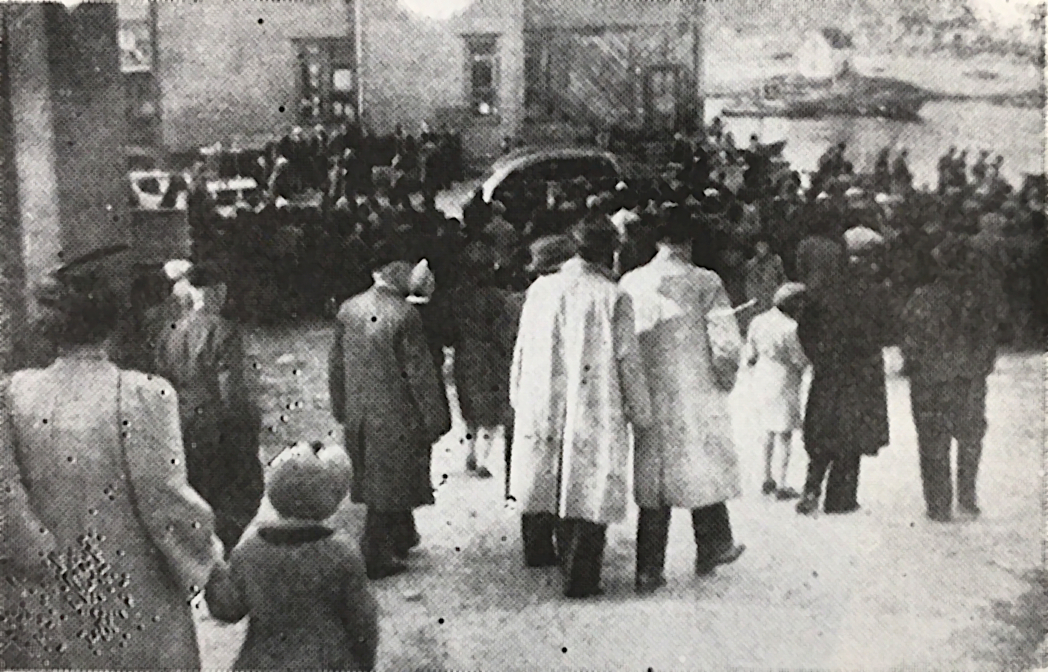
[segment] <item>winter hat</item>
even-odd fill
[[[866,227],[859,226],[848,229],[844,235],[846,247],[849,253],[856,254],[861,254],[866,252],[870,252],[879,247],[883,244],[884,238],[875,231]]]
[[[436,282],[434,274],[430,268],[428,260],[424,259],[413,268],[409,276],[409,291],[408,302],[415,304],[428,304],[436,288]]]
[[[266,477],[266,488],[268,497],[275,510],[284,518],[319,521],[332,517],[350,489],[352,477],[352,468],[344,449],[338,446],[325,446],[319,442],[309,444],[301,442],[286,449],[271,462]]]
[[[189,273],[193,268],[192,262],[184,259],[173,259],[166,262],[163,266],[164,275],[172,282],[176,282],[187,277]]]

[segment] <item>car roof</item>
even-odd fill
[[[602,158],[610,162],[620,171],[622,163],[619,158],[612,153],[598,148],[586,147],[567,147],[545,148],[526,147],[514,150],[498,158],[492,165],[488,172],[489,176],[484,181],[482,185],[482,192],[485,201],[489,201],[494,190],[509,174],[524,167],[550,159],[577,158],[586,158],[595,157]]]

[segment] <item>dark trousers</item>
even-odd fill
[[[861,455],[856,454],[840,455],[829,455],[817,453],[810,456],[805,485],[805,495],[817,499],[821,494],[824,480],[826,485],[826,495],[823,509],[828,513],[848,511],[858,507],[857,492],[861,459]]]
[[[638,519],[636,556],[636,570],[638,574],[660,575],[664,568],[671,513],[671,507],[641,508]],[[732,547],[734,542],[729,514],[725,502],[691,510],[693,534],[696,546],[696,563],[700,564]]]
[[[418,536],[412,511],[376,511],[369,507],[366,514],[361,547],[367,566],[377,568],[392,564],[397,557],[404,556],[417,542]]]
[[[952,440],[957,439],[957,500],[962,507],[973,509],[977,507],[976,483],[986,425],[986,379],[982,377],[970,378],[958,378],[945,382],[926,382],[915,379],[911,381],[911,406],[917,431],[922,484],[928,513],[935,516],[951,514],[953,502],[953,490],[950,451]]]
[[[547,566],[559,563],[564,577],[564,595],[571,597],[585,597],[597,594],[600,588],[601,571],[606,540],[606,525],[578,519],[559,519],[553,514],[540,513],[522,515],[522,528],[525,562],[528,566]]]

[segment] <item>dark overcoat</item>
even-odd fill
[[[887,298],[879,286],[857,277],[849,271],[841,284],[841,293],[835,297],[814,301],[805,309],[798,324],[798,336],[805,353],[811,362],[813,373],[804,422],[805,447],[810,455],[873,455],[889,443],[889,433],[883,348],[889,322]]]
[[[453,373],[463,418],[470,427],[493,427],[505,424],[510,411],[509,398],[509,381],[513,352],[512,346],[500,331],[505,325],[505,315],[509,310],[509,293],[494,287],[467,287],[457,290],[452,304],[455,326],[455,356]]]
[[[373,668],[378,638],[378,606],[370,591],[362,559],[354,541],[344,534],[319,525],[264,527],[251,530],[232,552],[229,565],[214,572],[205,592],[209,611],[220,620],[234,622],[250,616],[247,636],[234,665],[235,669],[369,670]]]
[[[383,286],[375,286],[344,303],[339,311],[335,337],[329,361],[329,384],[333,415],[345,428],[345,446],[351,457],[354,472],[353,501],[363,503],[379,511],[404,511],[433,503],[430,463],[432,444],[450,429],[450,417],[445,396],[427,344],[424,327],[419,312],[394,290]]]

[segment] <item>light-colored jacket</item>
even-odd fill
[[[515,415],[510,491],[525,513],[541,511],[603,524],[621,521],[626,516],[628,459],[630,446],[629,422],[635,427],[649,422],[650,404],[636,340],[632,302],[602,269],[577,258],[567,261],[558,273],[540,278],[529,288],[522,312],[511,373],[510,392]]]
[[[751,323],[742,355],[742,361],[750,367],[754,406],[752,410],[751,422],[761,429],[771,432],[786,432],[801,428],[801,391],[803,375],[808,363],[797,334],[798,327],[797,322],[776,307],[756,316]]]
[[[49,552],[55,564],[38,585],[37,594],[47,599],[47,606],[35,599],[26,608],[36,610],[40,620],[25,621],[19,640],[42,636],[34,652],[18,644],[4,651],[4,661],[13,667],[110,668],[199,668],[196,634],[188,601],[193,585],[202,588],[221,549],[213,535],[213,517],[210,508],[187,483],[176,392],[166,380],[121,370],[101,357],[61,357],[47,369],[21,371],[11,376],[0,426],[0,520],[5,521],[0,547],[6,577],[18,579],[20,572],[11,570],[11,564],[25,568]],[[19,594],[18,585],[4,582],[0,595],[6,602]]]
[[[634,489],[637,504],[645,509],[666,506],[697,508],[723,502],[741,494],[738,461],[733,442],[727,393],[717,386],[711,359],[708,314],[713,310],[730,309],[730,302],[721,280],[714,272],[700,268],[662,248],[653,261],[623,277],[620,287],[632,297],[636,312],[636,327],[653,410],[652,424],[635,432]],[[737,358],[741,342],[737,328],[716,330],[727,342],[715,345],[720,350],[733,350]]]

